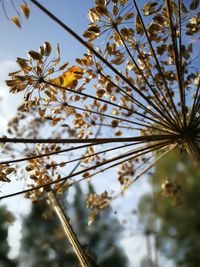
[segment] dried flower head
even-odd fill
[[[81,66],[73,66],[57,77],[51,76],[56,72],[55,68],[60,61],[60,55],[54,60],[47,62],[51,49],[50,45],[46,42],[41,48],[39,52],[29,51],[30,60],[18,59],[21,70],[11,74],[11,80],[6,81],[12,92],[26,91],[25,101],[30,103],[27,91],[34,92],[34,97],[38,97],[37,108],[39,116],[57,129],[57,136],[53,138],[27,138],[22,140],[5,138],[0,138],[0,142],[21,142],[37,144],[46,144],[45,146],[60,144],[62,147],[59,152],[54,164],[49,163],[51,155],[41,151],[37,158],[45,158],[33,164],[33,175],[40,185],[33,188],[29,192],[58,183],[61,187],[67,179],[72,184],[98,176],[110,169],[114,170],[119,167],[117,178],[121,192],[125,190],[144,174],[148,172],[155,164],[171,150],[176,149],[189,152],[196,161],[200,163],[200,113],[199,74],[196,53],[198,48],[199,26],[198,1],[185,2],[168,0],[162,1],[146,2],[141,9],[136,0],[96,0],[94,7],[90,10],[88,15],[91,21],[87,30],[84,34],[89,43],[83,39],[52,15],[50,17],[85,46],[90,51],[75,61]],[[102,207],[107,207],[111,199],[104,195],[94,194],[88,200],[89,205],[93,210],[92,220]],[[64,176],[59,176],[63,170],[67,171],[76,162],[79,169]],[[59,179],[45,176],[51,168],[58,174]],[[165,183],[162,187],[170,192],[171,184]],[[58,158],[66,152],[67,157],[63,160]],[[105,187],[108,187],[108,180],[105,176]],[[43,8],[44,13],[50,15],[49,11]],[[112,200],[120,194],[112,194]],[[57,69],[63,71],[65,65]],[[42,174],[37,172],[42,169]]]

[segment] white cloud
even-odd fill
[[[139,266],[142,259],[146,254],[146,248],[144,245],[144,237],[142,236],[132,236],[132,237],[124,239],[119,243],[123,246],[122,247],[126,248],[126,253],[128,257],[130,262],[130,266]]]
[[[15,95],[10,94],[9,92],[9,88],[5,85],[5,80],[8,79],[8,74],[13,71],[17,69],[16,63],[13,61],[7,60],[3,60],[5,61],[0,61],[0,134],[6,134],[6,126],[8,121],[11,117],[15,115],[17,107],[21,101],[22,97],[22,95],[21,94]]]

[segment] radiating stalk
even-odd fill
[[[91,52],[103,63],[119,77],[131,87],[137,94],[151,106],[153,106],[159,113],[159,110],[149,98],[144,95],[142,91],[138,88],[127,78],[110,63],[101,55],[87,42],[83,39],[70,28],[60,20],[52,13],[42,5],[36,0],[29,0],[35,5],[48,16],[56,23],[72,36],[84,46]]]
[[[132,61],[142,77],[145,82],[152,92],[159,103],[159,105],[158,104],[154,99],[155,103],[155,104],[152,105],[159,113],[162,116],[167,120],[170,125],[174,126],[173,121],[171,121],[169,117],[166,115],[162,109],[158,108],[160,104],[160,106],[163,107],[163,103],[162,102],[157,95],[155,91],[147,79],[137,63],[134,58],[127,46],[120,32],[116,26],[115,28],[116,32],[120,38],[120,39],[128,54]]]
[[[48,192],[48,197],[50,206],[53,208],[61,223],[64,231],[76,254],[77,258],[78,258],[81,265],[81,267],[92,267],[89,262],[81,245],[71,225],[69,222],[69,220],[65,214],[54,192],[53,191],[49,191],[51,192]]]
[[[55,139],[45,138],[37,138],[39,139],[31,138],[14,138],[0,137],[0,143],[4,144],[8,143],[12,143],[35,144],[87,144],[87,143],[96,144],[117,143],[122,142],[138,142],[136,141],[147,142],[168,140],[177,140],[182,139],[182,135],[181,134],[177,134],[161,135],[163,134],[157,135],[153,135],[151,134],[147,136],[122,137],[114,138],[89,138],[85,139],[73,138],[58,139],[54,138]]]
[[[190,138],[191,139],[187,138],[186,139],[186,148],[188,152],[193,158],[194,159],[197,166],[198,167],[200,167],[200,149],[198,145],[195,141],[194,139]]]
[[[149,117],[140,112],[138,112],[134,110],[128,108],[117,104],[113,102],[109,101],[108,100],[96,97],[89,94],[84,93],[79,91],[75,91],[69,88],[65,87],[55,84],[52,83],[45,80],[43,80],[43,82],[54,87],[65,90],[69,92],[72,92],[73,94],[77,94],[87,98],[93,99],[100,102],[116,107],[120,109],[123,109],[127,111],[147,119],[155,123],[161,124],[162,125],[166,127],[168,126],[163,123],[165,122],[161,123],[159,119],[157,120],[153,118],[157,116],[155,113],[154,117]],[[148,113],[152,113],[153,112],[147,109]],[[159,111],[159,109],[157,108],[158,110],[156,111]],[[172,127],[170,124],[170,128]]]
[[[138,15],[142,25],[142,27],[144,31],[152,53],[156,63],[157,69],[163,81],[164,85],[166,89],[167,94],[170,100],[170,102],[176,115],[177,123],[178,121],[181,127],[181,122],[179,114],[175,104],[171,95],[170,92],[168,85],[165,78],[162,70],[160,64],[153,46],[150,38],[149,37],[147,30],[144,24],[144,22],[141,15],[140,11],[136,2],[136,0],[132,0],[136,9]]]
[[[186,126],[186,115],[184,99],[184,95],[182,83],[182,73],[181,75],[182,70],[182,66],[180,65],[179,56],[180,51],[178,51],[177,44],[177,40],[175,34],[174,27],[172,19],[172,12],[170,5],[170,1],[168,0],[166,0],[166,5],[168,13],[169,21],[169,25],[171,36],[172,45],[173,49],[173,54],[175,62],[176,74],[179,91],[179,94],[181,106],[183,119],[183,125]],[[181,46],[179,49],[181,50]],[[180,21],[180,18],[179,19]]]

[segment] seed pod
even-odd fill
[[[11,19],[11,20],[15,25],[16,26],[20,28],[21,28],[21,25],[20,20],[18,16],[13,16]]]
[[[35,51],[31,50],[28,52],[28,55],[34,60],[41,60],[42,59],[42,55]]]
[[[29,18],[30,14],[30,7],[26,4],[21,4],[21,6],[20,7],[23,14],[26,18],[27,20]]]
[[[45,56],[49,56],[51,52],[51,46],[49,42],[45,42],[43,45],[44,49],[44,54]]]

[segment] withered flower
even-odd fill
[[[68,27],[57,19],[44,8],[42,10],[64,29],[84,45],[90,51],[75,61],[81,66],[73,66],[59,76],[55,76],[56,70],[65,70],[66,64],[57,69],[60,58],[48,61],[51,50],[49,43],[45,43],[38,52],[29,50],[29,59],[17,59],[21,70],[11,74],[11,78],[7,83],[12,92],[25,91],[28,102],[27,90],[31,95],[35,91],[40,98],[38,109],[39,116],[56,128],[56,138],[27,138],[23,140],[2,138],[0,142],[23,142],[36,144],[60,144],[61,148],[58,153],[54,150],[52,154],[41,151],[34,160],[34,165],[28,168],[33,172],[31,192],[57,183],[62,187],[66,180],[72,184],[85,180],[89,180],[98,175],[105,181],[106,193],[109,182],[116,175],[106,176],[101,174],[111,169],[116,172],[116,167],[120,167],[116,176],[119,192],[112,193],[94,194],[88,197],[88,204],[92,210],[91,220],[114,199],[133,184],[171,150],[178,149],[182,152],[188,152],[199,165],[200,159],[200,91],[198,66],[194,65],[199,31],[198,1],[193,1],[189,4],[185,4],[180,1],[149,1],[140,9],[136,0],[96,0],[94,6],[88,13],[91,22],[84,36],[88,39],[89,43],[85,41]],[[72,173],[68,173],[70,166],[76,163],[79,169]],[[170,192],[171,188],[170,183],[165,183],[162,187]],[[55,179],[48,175],[56,169]],[[50,158],[54,155],[54,164],[50,164]],[[67,155],[65,159],[59,160],[62,155]],[[23,157],[20,162],[28,161]],[[45,158],[37,162],[36,158]],[[61,177],[64,170],[67,174]],[[38,171],[43,169],[42,174]]]
[[[35,89],[41,91],[48,87],[44,84],[44,80],[50,81],[50,76],[52,80],[52,75],[56,72],[63,71],[68,64],[66,63],[59,67],[55,68],[60,62],[60,49],[58,44],[57,49],[57,57],[50,60],[49,59],[51,52],[51,46],[49,42],[45,42],[39,49],[39,53],[33,50],[28,51],[28,55],[29,59],[17,58],[17,63],[20,68],[21,69],[8,75],[12,78],[6,81],[7,86],[10,87],[10,92],[15,93],[25,91],[25,98],[27,101]]]

